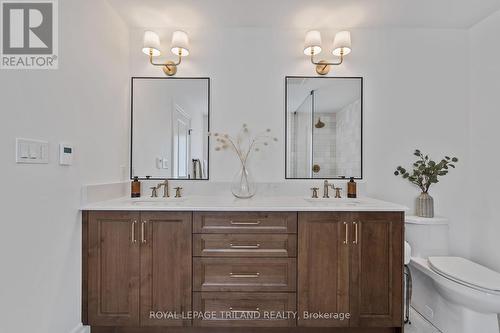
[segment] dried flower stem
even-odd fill
[[[214,133],[214,135],[218,137],[220,134],[223,138],[217,138],[217,141],[222,143],[222,146],[216,148],[216,150],[227,149],[225,148],[230,147],[236,154],[242,166],[246,169],[246,164],[253,150],[258,151],[260,145],[269,146],[269,142],[265,140],[274,141],[278,141],[278,139],[274,137],[275,138],[265,134],[271,132],[270,128],[259,134],[253,138],[248,138],[246,147],[244,147],[243,142],[244,140],[243,135],[249,133],[248,127],[244,124],[242,128],[236,137],[231,136],[227,134]]]

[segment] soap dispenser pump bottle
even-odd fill
[[[134,198],[139,198],[141,194],[141,183],[139,180],[137,176],[136,176],[131,183],[131,197]]]
[[[348,190],[347,193],[348,198],[356,198],[357,196],[357,185],[355,181],[354,182],[354,177],[350,177],[350,180],[347,185]]]

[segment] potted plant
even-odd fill
[[[417,198],[416,211],[416,216],[430,218],[434,217],[434,203],[433,198],[428,194],[431,185],[439,182],[439,178],[448,174],[450,168],[455,168],[455,163],[458,162],[458,158],[446,156],[440,161],[436,162],[427,155],[422,154],[420,150],[416,149],[414,153],[418,160],[412,164],[413,169],[410,172],[401,166],[397,167],[394,173],[396,176],[400,176],[420,188],[421,192],[420,196]]]

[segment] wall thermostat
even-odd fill
[[[62,165],[72,165],[73,160],[73,156],[74,150],[72,145],[66,144],[61,143],[59,146],[59,154],[60,160],[59,164]]]

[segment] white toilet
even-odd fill
[[[499,333],[500,293],[500,274],[476,263],[463,258],[448,256],[448,221],[443,218],[428,219],[408,216],[406,220],[406,240],[411,246],[411,253],[410,267],[412,275],[413,287],[412,306],[435,326],[444,333]]]

